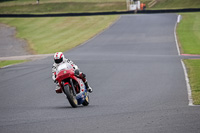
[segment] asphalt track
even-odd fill
[[[3,133],[62,133],[162,133],[198,133],[200,129],[200,108],[197,106],[188,106],[188,100],[186,84],[183,69],[181,63],[181,58],[178,54],[175,41],[174,30],[177,18],[177,14],[156,14],[152,15],[124,15],[114,24],[108,29],[86,43],[65,53],[65,56],[71,59],[87,74],[88,80],[94,91],[90,96],[91,104],[87,107],[79,107],[75,109],[70,106],[64,95],[59,95],[54,92],[55,87],[51,79],[51,67],[53,62],[52,57],[9,67],[0,69],[0,132]]]

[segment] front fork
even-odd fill
[[[73,95],[76,96],[76,92],[74,86],[72,79],[70,77],[70,83],[72,87]]]

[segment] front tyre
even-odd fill
[[[73,95],[73,91],[72,90],[69,86],[70,85],[65,85],[64,88],[64,93],[65,93],[70,104],[73,108],[76,108],[78,106],[78,102],[76,98],[77,97]]]
[[[86,98],[82,104],[84,106],[88,106],[89,104],[89,100],[90,102],[89,97],[90,96],[86,96]]]

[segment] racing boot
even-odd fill
[[[62,90],[59,85],[57,85],[55,90],[57,94],[63,93],[62,92]]]
[[[88,92],[92,93],[93,90],[92,89],[89,85],[87,81],[87,80],[84,82],[88,91]]]
[[[75,72],[77,76],[78,74],[78,77],[82,79],[82,80],[86,86],[88,92],[92,93],[92,89],[89,85],[86,79],[86,75],[84,73],[80,72],[76,71],[78,72]]]

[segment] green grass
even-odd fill
[[[183,13],[181,22],[179,23],[177,28],[177,32],[179,43],[181,47],[181,53],[188,54],[200,54],[200,13]],[[200,60],[199,60],[187,59],[189,60],[184,60],[184,62],[186,65],[192,91],[193,104],[200,104],[200,64]]]
[[[185,14],[180,14],[182,15],[182,19],[180,23],[178,24],[177,31],[179,41],[181,45],[181,49],[183,53],[188,54],[200,54],[200,13],[183,13]]]
[[[11,26],[16,27],[17,33],[17,37],[25,39],[29,43],[29,47],[38,54],[42,54],[53,53],[59,51],[65,51],[70,49],[86,41],[91,38],[98,33],[106,28],[115,21],[118,17],[119,16],[111,16],[107,15],[109,16],[95,16],[73,17],[63,17],[35,18],[0,18],[0,23],[4,23]]]
[[[26,62],[28,60],[9,60],[5,61],[0,61],[0,68],[4,67],[5,66],[16,64]]]
[[[151,8],[155,9],[177,9],[192,8],[200,8],[200,0],[159,0],[157,4]]]
[[[14,1],[4,2],[0,3],[0,13],[3,14],[28,14],[53,13],[68,13],[87,12],[100,12],[113,11],[117,11],[126,10],[126,2],[117,0],[118,1],[110,0],[106,1],[104,0],[98,1],[98,2],[94,0],[88,0],[78,1],[62,0],[58,1],[48,0],[45,1],[41,0],[41,4],[37,5],[34,0],[34,4],[33,1],[27,1],[19,0],[21,1],[12,2]]]
[[[189,76],[190,84],[192,92],[193,104],[198,105],[200,105],[200,79],[199,81],[200,77],[200,60],[196,59],[197,60],[184,60],[185,65],[186,63],[188,75]]]
[[[79,2],[77,3],[82,2],[97,2],[101,3],[114,2],[126,2],[126,0],[97,0],[99,1],[95,0],[40,0],[40,4],[49,3],[56,3],[71,2]],[[24,5],[33,4],[37,4],[36,1],[37,0],[0,0],[0,6],[5,6],[20,5]]]

